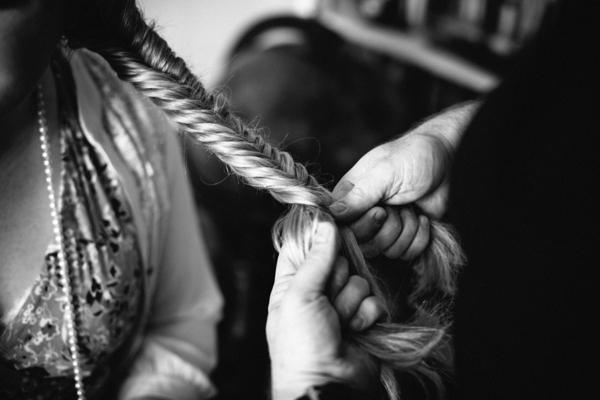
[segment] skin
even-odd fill
[[[56,131],[56,114],[54,98],[54,87],[48,65],[60,38],[61,25],[58,0],[14,0],[0,2],[0,193],[0,256],[3,261],[0,267],[0,315],[4,314],[18,299],[32,283],[39,272],[45,249],[52,237],[52,222],[49,214],[48,199],[39,144],[35,89],[38,84],[43,81],[51,149],[58,147]],[[56,191],[59,180],[57,175],[60,155],[56,152],[51,152],[55,176],[54,182]]]
[[[320,385],[332,381],[340,382],[367,392],[373,390],[378,378],[379,366],[366,354],[343,339],[341,330],[345,327],[357,331],[366,329],[385,315],[385,307],[381,300],[371,295],[368,283],[358,276],[348,276],[348,261],[338,255],[340,244],[333,224],[321,222],[318,227],[312,246],[303,263],[297,270],[289,260],[288,251],[285,244],[278,258],[275,280],[269,303],[269,312],[266,329],[272,366],[272,396],[274,400],[291,400],[302,396],[310,386]]]
[[[397,139],[376,147],[360,159],[344,176],[333,190],[334,201],[330,209],[337,220],[350,225],[365,255],[371,257],[382,254],[390,258],[412,259],[424,251],[430,239],[429,218],[438,219],[445,214],[449,183],[449,176],[453,158],[465,128],[479,107],[479,102],[467,102],[451,108],[426,121],[411,131]]]
[[[444,171],[449,162],[445,148],[439,139],[424,135],[412,135],[380,146],[365,155],[341,180],[334,190],[333,195],[337,200],[330,208],[337,219],[351,226],[366,257],[373,257],[381,253],[390,258],[412,259],[424,251],[429,241],[429,223],[426,215],[417,215],[414,207],[405,205],[414,203],[422,210],[434,216],[443,214],[447,190],[447,182]]]

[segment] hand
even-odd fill
[[[424,251],[429,241],[429,221],[427,215],[438,219],[445,211],[448,188],[447,170],[449,169],[450,157],[443,140],[430,135],[409,135],[380,146],[365,155],[342,179],[333,192],[333,197],[338,200],[331,206],[332,215],[342,222],[349,223],[366,257],[372,257],[380,253],[390,258],[412,259]],[[426,215],[417,215],[412,207],[393,207],[415,203]]]
[[[343,326],[356,330],[364,330],[386,314],[382,301],[370,295],[370,289],[365,280],[356,276],[349,276],[347,261],[338,255],[339,245],[333,224],[321,222],[318,227],[312,246],[302,265],[298,269],[288,260],[288,250],[285,244],[279,256],[274,286],[271,294],[267,324],[267,336],[272,367],[273,399],[278,400],[294,399],[303,395],[309,387],[330,382],[340,382],[368,392],[378,381],[378,366],[365,352],[343,341],[341,331]]]
[[[341,180],[334,190],[333,195],[336,200],[331,206],[332,213],[339,221],[350,224],[365,255],[370,257],[381,253],[388,257],[410,259],[420,254],[427,246],[429,239],[429,218],[439,219],[445,212],[448,193],[448,180],[451,162],[465,127],[480,104],[473,102],[458,106],[430,119],[400,138],[380,146],[367,153]],[[424,215],[417,216],[413,207],[396,207],[415,203]]]

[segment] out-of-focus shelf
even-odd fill
[[[412,64],[451,82],[480,93],[486,93],[496,87],[500,80],[498,76],[450,52],[444,50],[432,44],[424,37],[407,33],[382,26],[377,26],[353,17],[343,15],[334,11],[324,9],[320,11],[317,17],[322,23],[351,42],[369,49],[388,55],[406,63]]]

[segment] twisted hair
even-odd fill
[[[130,83],[178,124],[181,130],[218,157],[233,172],[251,186],[267,191],[278,201],[289,206],[288,210],[278,221],[272,230],[275,246],[279,251],[284,241],[290,245],[296,264],[300,265],[311,245],[317,221],[334,221],[328,209],[333,200],[331,193],[308,173],[304,165],[295,163],[291,155],[270,145],[258,131],[245,124],[230,112],[227,102],[221,94],[208,92],[182,59],[178,58],[166,43],[144,19],[134,0],[88,0],[81,12],[82,20],[66,34],[70,48],[84,47],[101,55],[122,80]],[[443,393],[442,375],[451,364],[451,354],[447,331],[449,321],[443,309],[419,301],[434,291],[450,297],[453,293],[456,268],[463,262],[463,256],[450,228],[438,222],[431,222],[432,240],[425,253],[413,262],[418,281],[410,299],[418,306],[415,320],[402,324],[394,322],[391,311],[384,321],[361,333],[347,333],[348,338],[381,362],[381,380],[390,398],[399,399],[398,377],[402,374],[411,374],[432,383],[439,393]],[[354,270],[368,281],[374,293],[382,298],[386,297],[372,269],[366,262],[350,229],[346,226],[338,226],[344,252]]]

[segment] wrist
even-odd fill
[[[458,148],[464,132],[466,128],[479,108],[481,103],[480,101],[469,101],[448,108],[441,112],[427,119],[411,130],[408,134],[420,135],[427,134],[437,138],[444,142],[446,149],[452,157]]]
[[[415,137],[425,137],[429,139],[431,143],[433,143],[436,148],[442,149],[444,154],[449,158],[452,159],[457,149],[457,145],[456,141],[452,141],[450,136],[443,133],[446,130],[451,130],[454,128],[447,125],[431,121],[433,122],[426,122],[408,133],[408,135]]]
[[[455,152],[455,148],[452,144],[446,137],[430,127],[423,129],[416,129],[408,134],[407,140],[411,140],[420,144],[415,146],[425,150],[429,157],[428,162],[433,171],[438,171],[437,178],[433,177],[436,187],[444,182],[448,180],[452,168]]]

